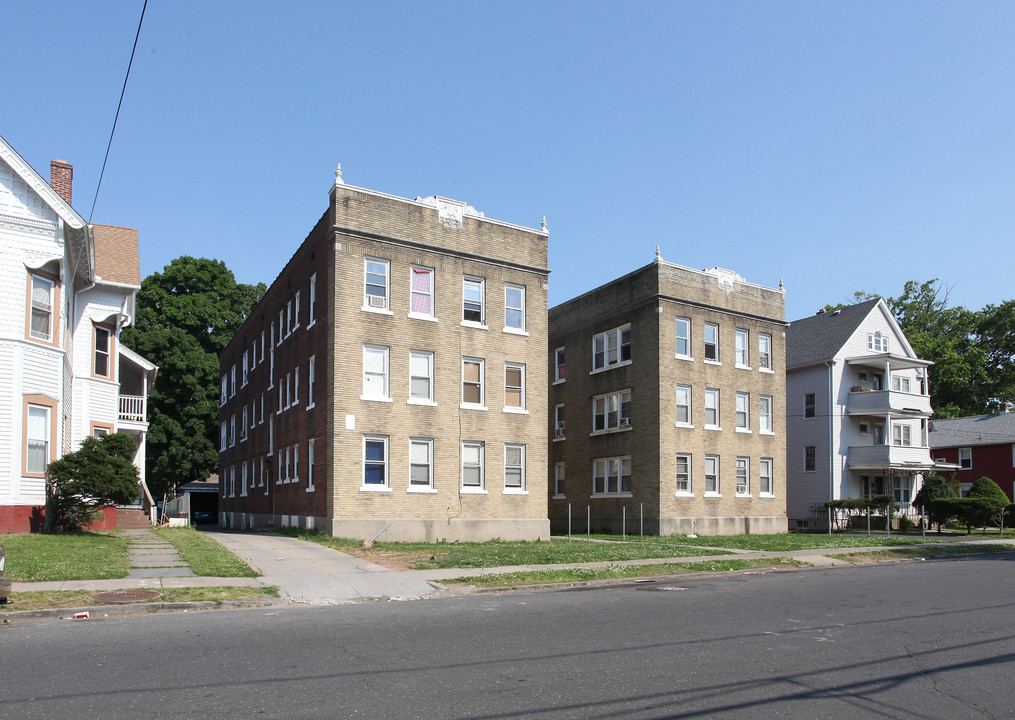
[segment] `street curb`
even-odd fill
[[[15,621],[53,620],[58,619],[95,620],[129,615],[152,614],[162,612],[182,612],[228,608],[272,606],[277,602],[256,600],[240,601],[234,600],[218,602],[212,601],[164,602],[138,603],[118,605],[104,605],[17,611],[2,614],[2,624],[11,624]],[[75,618],[74,616],[83,613],[88,613],[88,618]]]

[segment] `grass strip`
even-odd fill
[[[213,577],[258,577],[259,573],[217,541],[192,528],[159,528],[154,531],[159,537],[173,544],[183,561],[189,564],[193,572],[198,576]]]
[[[973,554],[991,554],[1003,552],[1012,552],[1015,548],[1010,545],[999,545],[988,544],[980,545],[960,544],[947,546],[894,548],[884,550],[843,554],[837,554],[834,558],[857,564],[890,560],[896,560],[931,559]]]
[[[86,532],[69,534],[10,534],[0,537],[6,558],[5,577],[15,582],[33,582],[124,578],[129,574],[130,564],[126,539],[114,533],[94,533]]]
[[[246,587],[215,586],[211,587],[179,588],[169,588],[161,590],[162,596],[153,600],[143,601],[133,604],[147,604],[155,602],[197,602],[212,601],[218,603],[229,601],[247,601],[266,600],[273,597],[278,597],[279,592],[276,586],[265,587]],[[33,591],[13,594],[8,604],[0,605],[0,613],[31,610],[101,606],[92,596],[98,591],[77,590],[73,591]]]
[[[651,542],[655,544],[686,547],[699,546],[755,551],[782,552],[801,550],[835,548],[901,546],[934,543],[960,543],[966,540],[982,540],[983,537],[946,535],[941,536],[912,534],[900,535],[832,534],[786,533],[771,535],[704,536],[692,537],[682,536],[652,537]],[[626,540],[614,535],[594,535],[592,539],[601,541],[635,543],[645,542],[650,540],[629,536]]]

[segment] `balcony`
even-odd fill
[[[931,407],[930,396],[891,390],[871,391],[862,391],[855,388],[847,395],[847,414],[853,416],[916,415],[929,417],[933,411]]]
[[[882,445],[871,445],[867,446],[850,446],[847,450],[847,462],[850,470],[872,470],[883,469],[916,470],[933,469],[934,465],[929,447]]]
[[[119,395],[119,421],[133,423],[146,424],[146,396]]]

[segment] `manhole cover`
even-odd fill
[[[161,597],[161,593],[153,590],[145,590],[136,589],[132,590],[113,591],[94,594],[91,596],[96,600],[108,604],[126,604],[156,599]]]

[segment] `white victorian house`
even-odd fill
[[[156,377],[157,367],[118,342],[121,329],[131,324],[140,277],[137,230],[88,223],[71,207],[72,166],[62,161],[52,161],[49,184],[0,136],[0,533],[23,532],[40,528],[45,502],[45,470],[47,463],[77,448],[86,436],[121,431],[133,435],[138,447],[134,460],[142,476],[139,498],[148,495],[144,482],[147,392]],[[109,516],[101,527],[112,527]]]
[[[892,495],[900,510],[906,512],[922,481],[922,472],[934,468],[928,441],[929,419],[932,413],[927,370],[932,363],[918,358],[884,300],[879,298],[793,321],[787,330],[787,513],[791,528],[827,528],[826,500]]]

